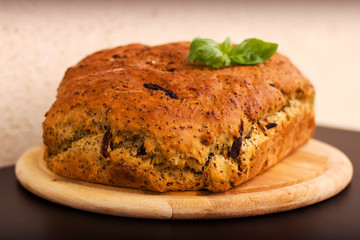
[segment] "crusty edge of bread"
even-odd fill
[[[222,156],[212,158],[204,169],[202,173],[196,173],[190,169],[171,169],[165,174],[148,162],[144,163],[134,159],[128,162],[110,158],[106,162],[106,167],[93,167],[98,165],[100,150],[90,155],[78,153],[71,148],[66,150],[66,159],[60,154],[49,157],[46,150],[44,158],[50,170],[59,175],[70,178],[110,185],[151,190],[160,192],[208,189],[213,192],[221,192],[238,185],[250,179],[274,165],[290,153],[306,142],[313,136],[315,129],[313,99],[296,99],[293,104],[254,122],[248,132],[252,136],[244,136],[241,153],[238,161]],[[101,150],[101,136],[93,136],[96,147]],[[266,122],[276,122],[277,126],[270,129],[266,129]],[[222,169],[220,165],[225,162],[232,166]]]

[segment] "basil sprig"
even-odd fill
[[[226,38],[224,42],[220,45],[215,41],[210,39],[206,39],[197,37],[191,42],[189,56],[188,54],[187,60],[190,61],[201,62],[211,66],[217,69],[224,65],[229,67],[231,64],[244,65],[254,65],[259,64],[269,59],[277,50],[278,44],[264,41],[254,38],[246,39],[241,43],[233,47],[232,46],[230,38]]]

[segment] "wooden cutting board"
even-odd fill
[[[21,157],[16,164],[15,172],[18,179],[23,186],[34,194],[54,202],[78,209],[94,212],[129,217],[165,219],[200,219],[240,217],[257,215],[289,210],[313,204],[331,197],[343,190],[350,183],[353,173],[353,168],[349,159],[337,149],[325,143],[313,139],[272,168],[241,185],[225,192],[216,194],[205,191],[158,193],[147,191],[96,184],[64,178],[54,174],[47,169],[43,160],[44,146],[38,146],[30,150]]]

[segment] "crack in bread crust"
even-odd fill
[[[224,191],[238,185],[277,163],[278,161],[312,137],[315,128],[313,103],[314,99],[314,89],[308,80],[284,57],[277,53],[265,63],[254,66],[237,66],[216,70],[200,64],[186,62],[189,43],[175,43],[152,47],[137,44],[101,51],[89,56],[74,67],[68,70],[58,90],[57,100],[51,107],[43,124],[44,132],[43,136],[46,147],[45,160],[50,170],[62,176],[105,184],[146,189],[162,192],[207,189],[214,192]],[[144,83],[151,83],[165,90],[170,89],[177,98],[171,98],[163,91],[155,91],[144,87]],[[239,156],[230,156],[233,143],[242,135]],[[243,131],[239,132],[241,126]]]

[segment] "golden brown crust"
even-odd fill
[[[234,66],[217,70],[199,63],[191,63],[186,61],[189,46],[188,42],[181,42],[152,47],[136,44],[101,51],[87,57],[67,71],[59,87],[57,99],[46,115],[46,119],[43,124],[44,134],[44,142],[47,147],[45,158],[50,169],[59,175],[101,183],[159,191],[208,189],[215,192],[222,191],[238,185],[279,161],[283,157],[308,140],[313,134],[315,126],[313,105],[314,90],[311,84],[287,58],[277,53],[269,60],[261,64],[253,66]],[[238,155],[235,148],[240,143],[241,148]]]

